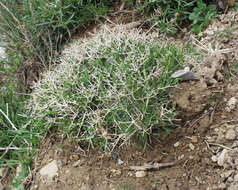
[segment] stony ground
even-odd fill
[[[171,98],[176,102],[179,115],[177,122],[182,126],[176,129],[170,134],[163,133],[159,141],[154,141],[150,148],[144,149],[135,143],[129,147],[119,148],[112,153],[92,152],[84,152],[76,142],[70,142],[61,137],[52,135],[43,142],[40,148],[39,153],[34,162],[34,169],[26,184],[27,188],[33,190],[63,190],[67,189],[78,190],[162,190],[177,190],[181,189],[186,190],[238,190],[238,184],[238,84],[237,73],[232,72],[233,64],[238,61],[238,12],[229,11],[213,22],[207,30],[200,35],[200,40],[196,41],[189,35],[184,36],[184,43],[192,43],[204,52],[204,58],[202,63],[193,65],[196,71],[196,74],[200,76],[200,81],[189,81],[180,83],[177,88],[171,89]],[[169,162],[169,166],[163,165]],[[141,167],[132,167],[130,166],[143,166]]]

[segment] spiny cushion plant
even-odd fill
[[[125,29],[116,28],[112,30],[103,30],[90,40],[76,42],[73,46],[63,54],[67,57],[61,58],[61,63],[54,69],[44,74],[44,78],[37,84],[33,92],[31,101],[28,108],[31,112],[35,129],[46,130],[50,128],[56,128],[60,133],[69,134],[79,140],[86,142],[93,147],[106,149],[110,149],[116,146],[130,141],[132,137],[140,137],[146,145],[149,138],[154,135],[159,135],[153,131],[163,128],[168,129],[173,125],[172,120],[176,114],[173,106],[168,96],[168,88],[177,82],[169,78],[170,76],[184,61],[185,49],[177,47],[173,45],[165,45],[148,35],[136,31],[126,32]]]

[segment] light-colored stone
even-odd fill
[[[211,158],[211,159],[213,162],[217,162],[218,160],[217,156],[213,155]]]
[[[178,160],[180,160],[184,158],[184,154],[183,154],[179,156],[178,155]]]
[[[194,150],[195,148],[195,146],[191,143],[188,145],[191,150]]]
[[[58,161],[54,160],[42,168],[39,172],[42,177],[44,177],[44,178],[46,181],[46,183],[51,183],[54,177],[57,176],[58,172],[58,167],[57,162]]]
[[[192,144],[193,143],[197,143],[198,141],[198,137],[196,136],[192,136],[191,139]]]
[[[229,99],[227,103],[227,107],[225,108],[227,112],[230,112],[235,109],[236,105],[238,100],[234,97],[233,97]]]
[[[223,166],[226,160],[228,151],[227,149],[223,149],[223,150],[219,156],[218,157],[218,161],[217,162],[219,166]]]
[[[117,160],[118,165],[120,165],[125,164],[123,163],[125,162],[120,159]]]
[[[179,140],[178,143],[177,141],[174,145],[174,147],[178,147],[180,144]]]
[[[236,133],[234,129],[228,129],[226,133],[225,138],[228,140],[232,140],[236,139]]]
[[[135,175],[137,178],[141,178],[146,176],[146,172],[144,171],[137,171],[135,174]]]
[[[82,164],[81,160],[76,161],[73,165],[73,167],[77,167],[81,165]]]

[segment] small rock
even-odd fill
[[[58,161],[54,160],[45,166],[39,171],[40,175],[46,179],[46,183],[51,183],[53,179],[58,173],[58,167],[57,162]]]
[[[227,103],[227,107],[225,108],[227,112],[231,112],[234,108],[235,110],[236,105],[238,100],[234,97],[232,97],[232,99],[231,97]]]
[[[196,136],[192,136],[191,139],[192,144],[193,143],[197,143],[198,141],[198,137]]]
[[[211,158],[211,159],[213,162],[217,162],[218,160],[217,156],[213,155]]]
[[[183,154],[179,156],[178,155],[178,160],[180,160],[184,158],[184,154]]]
[[[141,178],[146,176],[146,172],[144,171],[137,171],[135,174],[135,175],[137,178]]]
[[[120,159],[119,158],[117,162],[118,164],[119,165],[125,164],[123,163],[125,162]]]
[[[195,146],[191,143],[188,145],[191,150],[194,150],[195,148]]]
[[[180,144],[179,140],[178,143],[177,141],[174,145],[174,147],[178,147]]]
[[[219,166],[223,166],[226,160],[228,151],[227,149],[223,149],[223,150],[219,156],[218,157],[218,161],[217,162]]]
[[[73,167],[77,167],[81,165],[81,160],[76,161],[73,165]]]
[[[191,159],[194,159],[194,157],[190,155],[189,158],[189,159],[193,160]]]
[[[128,176],[131,176],[129,177],[133,176],[133,173],[132,172],[128,172]]]
[[[236,138],[236,133],[234,129],[228,129],[226,133],[225,138],[228,140],[235,140]]]

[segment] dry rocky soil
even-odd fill
[[[199,66],[196,72],[202,80],[194,81],[186,81],[181,83],[170,91],[171,97],[176,103],[179,114],[178,121],[182,127],[178,127],[169,134],[163,133],[159,141],[153,142],[151,146],[146,149],[136,143],[126,147],[116,149],[110,153],[106,153],[95,151],[84,152],[78,144],[53,135],[44,140],[39,150],[39,153],[34,162],[34,169],[26,184],[27,188],[33,190],[155,190],[238,190],[238,73],[232,72],[233,64],[238,62],[238,11],[229,11],[228,13],[221,15],[218,19],[213,21],[207,29],[199,36],[201,40],[195,41],[189,36],[184,37],[184,43],[194,43],[205,52],[206,51],[204,60]]]

